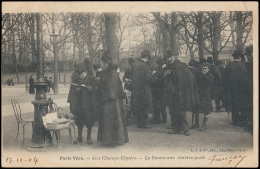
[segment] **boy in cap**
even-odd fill
[[[92,127],[97,119],[94,108],[95,96],[93,89],[94,88],[94,84],[95,78],[94,80],[92,76],[88,75],[88,73],[86,69],[86,65],[83,63],[75,65],[75,72],[72,74],[71,81],[70,89],[67,102],[70,103],[70,111],[74,116],[75,122],[78,127],[78,139],[77,137],[78,142],[82,142],[83,141],[82,132],[84,125],[87,127],[87,142],[88,144],[92,144],[91,134],[92,128]]]
[[[206,125],[208,117],[208,115],[211,111],[211,102],[210,95],[211,85],[213,82],[214,78],[212,74],[210,73],[210,69],[211,65],[209,63],[205,62],[201,64],[200,68],[201,72],[199,77],[198,78],[197,83],[199,96],[200,102],[200,106],[199,111],[204,114],[204,118],[203,123],[200,129],[201,131],[206,130]],[[195,117],[196,119],[196,116]]]

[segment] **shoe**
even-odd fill
[[[192,124],[192,127],[189,128],[191,129],[199,128],[201,126],[198,124],[194,124],[193,126]]]
[[[185,137],[186,136],[190,136],[190,132],[189,131],[185,131],[187,132],[184,132]]]
[[[87,144],[90,144],[88,145],[92,144],[92,139],[90,138],[91,139],[87,139]]]
[[[167,133],[170,134],[180,134],[181,132],[182,131],[177,131],[173,130]]]
[[[78,137],[77,140],[78,142],[82,142],[83,140],[83,138],[82,137]]]

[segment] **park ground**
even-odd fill
[[[231,115],[224,111],[218,112],[213,111],[209,117],[206,131],[201,131],[194,129],[190,129],[191,136],[186,136],[182,134],[174,135],[167,134],[170,123],[170,117],[167,109],[168,120],[166,124],[154,124],[152,129],[141,129],[134,125],[128,126],[129,142],[123,145],[111,147],[103,147],[100,143],[96,141],[98,128],[98,123],[94,126],[92,134],[93,145],[86,144],[86,129],[84,128],[83,133],[84,141],[78,145],[72,145],[70,141],[68,131],[61,131],[61,142],[60,146],[51,151],[39,152],[31,152],[27,149],[30,143],[32,135],[32,128],[30,124],[26,125],[25,140],[24,145],[22,142],[22,130],[17,140],[15,139],[17,132],[17,123],[13,111],[10,100],[13,99],[17,100],[21,105],[23,118],[33,118],[33,106],[31,102],[34,100],[35,95],[31,95],[25,92],[25,85],[14,86],[2,86],[2,166],[9,167],[27,166],[32,167],[42,166],[47,167],[53,166],[60,167],[69,167],[76,166],[85,167],[90,166],[94,167],[107,166],[144,166],[148,167],[163,166],[206,166],[210,167],[217,166],[234,166],[239,162],[234,160],[230,163],[223,161],[221,162],[211,161],[213,156],[220,153],[228,158],[232,155],[241,152],[245,153],[249,156],[255,153],[254,149],[256,145],[253,142],[253,135],[247,132],[241,127],[231,125]],[[69,106],[67,99],[69,89],[69,85],[59,84],[59,94],[54,95],[53,91],[47,94],[47,98],[51,97],[58,106],[63,108],[63,112],[69,114]],[[191,112],[187,112],[188,125],[191,126]],[[238,164],[241,165],[249,165],[254,163],[247,163],[246,158]],[[202,123],[202,114],[200,117],[200,123]],[[149,120],[153,116],[149,114]],[[80,157],[78,161],[76,156]],[[197,160],[193,159],[197,157]]]

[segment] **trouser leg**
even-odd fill
[[[153,110],[154,108],[153,115],[153,122],[156,123],[160,123],[161,120],[160,115],[160,107],[158,106],[160,106],[158,102],[158,100],[153,100]]]
[[[162,118],[162,122],[165,123],[167,122],[167,117],[166,108],[164,105],[161,111]]]
[[[174,106],[170,106],[169,108],[169,112],[171,121],[171,125],[173,128],[174,129],[175,125],[174,122],[175,124],[175,119],[174,118],[175,114],[174,113],[175,107]]]
[[[83,140],[82,133],[84,125],[78,125],[78,141],[81,142]]]
[[[218,96],[215,97],[216,108],[217,112],[219,110],[221,110],[220,101],[220,97]]]
[[[238,124],[239,120],[239,112],[238,105],[237,104],[233,102],[232,105],[232,123],[234,124]]]
[[[188,126],[188,124],[186,115],[186,111],[184,110],[180,110],[180,116],[181,124],[179,125],[181,125],[184,132],[188,132],[189,131]]]

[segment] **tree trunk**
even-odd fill
[[[236,46],[235,36],[234,31],[235,27],[234,29],[234,23],[232,11],[230,11],[229,20],[230,18],[230,25],[232,33],[232,45],[235,46]]]
[[[159,29],[162,36],[162,43],[163,51],[163,55],[165,55],[167,50],[169,50],[171,45],[170,44],[170,37],[169,32],[166,28],[165,26],[167,22],[167,18],[168,19],[166,15],[165,14],[164,19],[161,19],[160,14],[159,12],[155,12],[157,13],[152,13],[157,21],[158,23]]]
[[[177,27],[176,29],[177,21],[177,14],[176,12],[172,12],[171,15],[171,25],[170,34],[171,46],[171,50],[173,54],[179,54],[177,40]]]
[[[43,38],[42,21],[42,14],[38,13],[37,15],[36,13],[37,27],[37,52],[36,59],[38,72],[37,70],[37,78],[40,77],[40,73],[44,72],[43,69],[43,64],[42,60],[43,54]]]
[[[236,35],[237,33],[237,37],[236,41],[237,45],[236,46],[236,50],[237,50],[242,53],[243,51],[242,44],[243,34],[242,19],[242,13],[241,11],[237,11],[235,12],[236,14],[237,30]]]
[[[75,64],[75,60],[76,50],[76,45],[75,34],[73,34],[73,66]]]
[[[12,34],[12,51],[13,65],[15,69],[16,76],[17,80],[18,85],[19,83],[19,78],[17,66],[17,60],[15,50],[15,33],[13,29]]]
[[[36,61],[35,57],[36,59],[36,52],[35,37],[35,17],[34,15],[36,14],[32,13],[31,16],[30,32],[31,43],[32,55],[32,62],[35,62]]]
[[[203,35],[204,34],[203,27],[202,19],[203,17],[203,12],[198,12],[198,36],[197,36],[199,51],[199,57],[200,59],[204,58],[204,51],[205,41]]]
[[[23,49],[24,38],[25,38],[23,34],[23,17],[21,17],[21,21],[19,26],[18,26],[18,30],[19,44],[19,58],[18,56],[19,60],[18,58],[18,63],[22,63]],[[19,27],[20,26],[20,29]]]
[[[57,41],[57,37],[56,35],[52,35],[53,39],[52,44],[53,44],[53,48],[54,62],[54,94],[59,94],[58,84],[59,80],[58,73],[58,52]],[[52,26],[53,34],[55,33],[54,30],[55,30],[54,27],[54,12],[52,15]]]
[[[218,12],[213,12],[213,60],[215,61],[219,60],[218,55],[219,49],[220,33],[220,18],[221,14],[220,12],[216,13]]]
[[[106,13],[104,14],[105,18],[105,23],[106,41],[108,54],[112,57],[112,63],[115,64],[119,64],[119,59],[117,55],[117,44],[116,27],[116,13]]]

